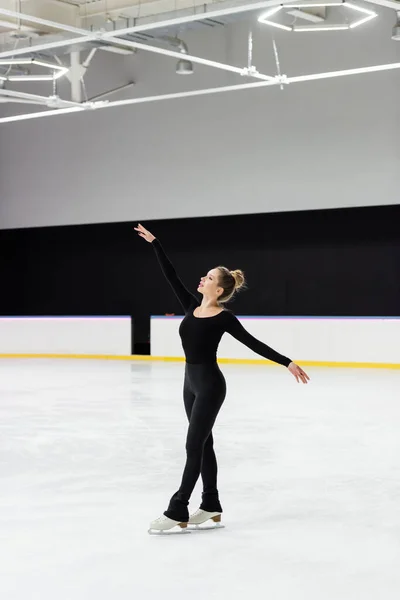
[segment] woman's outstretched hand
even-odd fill
[[[307,384],[310,379],[308,375],[297,365],[295,363],[291,362],[288,367],[288,369],[293,375],[296,379],[299,384],[300,380],[303,383]]]
[[[138,224],[138,227],[133,228],[138,232],[139,236],[143,237],[147,242],[152,243],[156,237],[153,235],[140,224]]]

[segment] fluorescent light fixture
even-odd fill
[[[293,28],[288,26],[277,23],[271,21],[263,20],[262,23],[270,25],[274,27],[288,31],[292,31],[293,29]]]
[[[264,13],[258,18],[258,22],[276,27],[280,29],[283,29],[288,31],[292,31],[292,27],[291,27],[270,21],[267,18],[271,16],[282,10],[283,6],[279,5],[268,11]]]
[[[45,75],[11,75],[6,78],[10,81],[16,82],[21,81],[50,81],[57,80],[68,72],[69,68],[59,67],[60,70],[56,73]]]
[[[300,26],[293,28],[294,33],[295,32],[303,32],[324,31],[332,31],[345,30],[349,29],[349,25],[331,25],[333,26],[326,25],[328,26],[318,26],[314,27],[308,26]]]
[[[396,69],[400,69],[400,62],[398,63],[392,63],[381,65],[357,68],[316,74],[294,77],[288,78],[288,83],[293,83],[309,81],[352,75],[362,74],[366,73],[383,71]]]
[[[362,19],[351,24],[350,24],[349,28],[352,29],[361,25],[378,16],[376,12],[363,8],[360,7],[350,2],[344,2],[344,6],[348,8],[362,13],[367,15],[367,17],[363,18]]]
[[[265,22],[265,18],[266,19],[271,16],[282,10],[283,6],[281,5],[279,5],[262,14],[258,19],[259,22]]]
[[[55,70],[64,70],[66,67],[57,64],[51,63],[33,58],[26,59],[23,58],[19,59],[0,59],[0,65],[27,65],[33,64],[46,67],[47,68]]]
[[[11,75],[1,79],[15,82],[28,81],[51,81],[56,80],[66,74],[70,70],[66,67],[41,60],[33,58],[26,59],[22,58],[23,59],[6,59],[0,60],[0,65],[4,65],[8,66],[13,65],[32,65],[32,64],[45,67],[54,71],[52,74],[43,75],[39,74],[35,75]]]
[[[0,65],[19,65],[32,64],[33,60],[34,59],[3,59],[1,60],[0,61]]]
[[[321,7],[342,6],[344,2],[333,2],[331,3],[327,2],[325,3],[308,3],[290,4],[286,4],[285,3],[284,8],[306,8]]]
[[[263,14],[258,18],[258,22],[288,31],[301,32],[326,31],[336,31],[353,29],[361,25],[378,16],[375,12],[358,6],[350,2],[343,0],[343,2],[326,2],[290,4],[281,5],[277,6]],[[306,8],[325,7],[339,7],[342,6],[347,7],[348,9],[363,13],[367,16],[351,24],[335,24],[323,26],[288,26],[277,23],[268,19],[273,15],[283,9],[294,9],[298,12],[296,16],[300,16],[298,9]],[[310,16],[309,20],[316,20],[321,18],[316,17]]]
[[[65,75],[69,70],[68,68],[62,68],[57,74],[53,74],[52,79],[57,80],[61,77]]]
[[[351,3],[351,2],[344,1],[343,4],[345,7],[350,8],[357,11],[361,12],[365,14],[373,16],[378,16],[376,15],[378,14],[373,11],[363,8],[360,7]]]
[[[354,23],[350,24],[349,28],[352,29],[369,21],[377,16],[377,14],[375,14],[364,18]]]
[[[37,112],[25,114],[18,115],[2,118],[0,118],[0,123],[12,122],[24,120],[40,118],[44,117],[51,116],[58,114],[64,114],[86,110],[84,107],[71,107],[69,108],[60,109],[52,110],[48,110],[41,112]]]
[[[64,67],[63,66],[47,62],[35,59],[33,59],[33,63],[37,65],[43,66],[54,70],[69,70]]]
[[[51,81],[54,79],[52,75],[36,75],[32,76],[28,75],[18,75],[12,76],[12,75],[7,77],[8,81],[16,82],[21,81]]]
[[[133,50],[125,49],[127,48],[123,48],[116,46],[109,45],[105,46],[101,46],[96,49],[100,50],[107,51],[118,54],[125,55],[131,55],[133,54]]]

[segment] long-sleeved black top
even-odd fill
[[[194,316],[193,312],[200,304],[199,300],[188,291],[178,276],[173,266],[164,251],[157,237],[152,243],[154,249],[162,270],[184,310],[185,316],[180,325],[179,331],[187,363],[195,364],[200,363],[210,363],[216,361],[217,349],[223,334],[227,331],[236,339],[258,354],[269,360],[288,367],[292,361],[257,339],[250,334],[231,311],[226,309],[214,316],[201,318]]]

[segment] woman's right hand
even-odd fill
[[[143,237],[147,242],[152,243],[156,237],[153,235],[140,224],[138,224],[138,227],[133,228],[138,232],[139,236]]]

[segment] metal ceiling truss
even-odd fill
[[[296,77],[289,77],[285,74],[271,75],[260,73],[249,63],[247,67],[242,68],[191,55],[185,53],[185,59],[197,64],[223,70],[258,80],[256,82],[161,95],[110,102],[106,101],[71,102],[62,100],[56,96],[32,98],[30,94],[17,94],[7,90],[0,90],[0,97],[24,99],[30,102],[39,102],[51,110],[0,118],[0,123],[54,116],[67,113],[86,111],[188,97],[198,96],[278,85],[283,86],[289,84],[371,72],[385,71],[400,68],[400,63],[361,67],[354,69],[313,74]],[[289,3],[278,0],[267,0],[262,2],[215,10],[207,10],[203,12],[156,22],[142,24],[113,31],[100,30],[95,32],[0,8],[0,14],[23,22],[40,24],[51,29],[74,34],[75,37],[47,43],[30,46],[0,53],[0,61],[18,56],[32,54],[62,47],[71,47],[88,42],[106,42],[119,48],[141,50],[181,60],[182,53],[126,39],[125,36],[142,32],[166,28],[207,19],[217,19],[222,17],[281,6]],[[399,10],[399,3],[391,0],[364,0],[367,2]],[[293,5],[293,0],[289,4]]]

